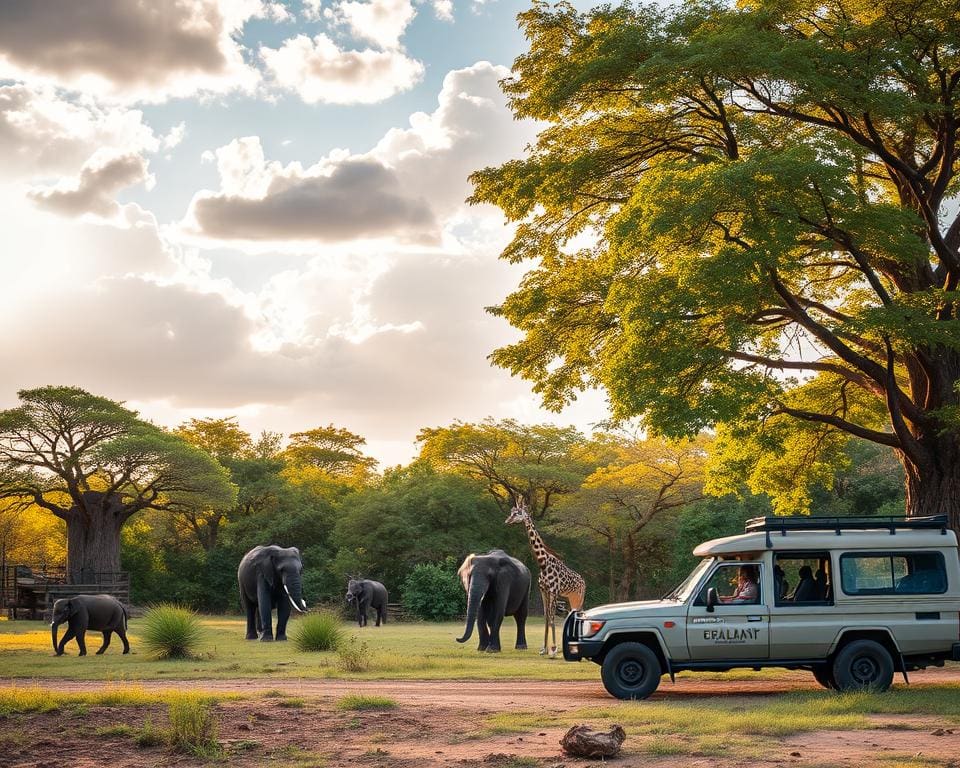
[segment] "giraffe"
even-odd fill
[[[542,595],[545,616],[544,639],[540,654],[547,654],[548,633],[552,631],[552,644],[549,651],[550,658],[555,658],[557,650],[556,641],[555,618],[557,601],[561,597],[567,598],[571,610],[580,610],[583,606],[585,594],[585,582],[582,576],[567,566],[562,560],[559,555],[546,545],[536,528],[522,498],[512,509],[504,523],[509,524],[521,523],[525,526],[532,552],[537,561],[539,568],[538,584]]]

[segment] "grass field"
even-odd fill
[[[87,632],[87,656],[79,659],[77,645],[71,640],[63,657],[53,656],[49,624],[29,621],[0,621],[0,676],[10,678],[63,678],[101,680],[223,679],[259,676],[290,678],[303,677],[370,679],[486,679],[509,678],[547,680],[599,679],[597,666],[588,663],[574,664],[539,657],[537,636],[542,637],[542,623],[535,619],[526,626],[532,649],[522,652],[512,649],[515,629],[509,623],[501,637],[506,649],[499,655],[477,653],[476,634],[464,645],[454,641],[463,631],[460,623],[392,623],[379,628],[343,623],[347,643],[366,643],[370,666],[363,673],[344,669],[337,652],[300,652],[292,642],[264,643],[244,640],[245,621],[229,617],[203,617],[204,637],[196,659],[178,661],[150,659],[139,645],[137,619],[131,620],[128,635],[132,653],[122,656],[122,646],[115,637],[103,656],[94,655],[102,640],[99,632]],[[287,631],[290,636],[295,626],[293,619]]]

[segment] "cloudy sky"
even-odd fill
[[[5,289],[0,309],[0,407],[14,405],[18,388],[70,383],[126,402],[157,423],[173,426],[190,417],[236,415],[247,430],[295,431],[333,422],[367,437],[370,453],[387,466],[411,459],[417,429],[488,416],[588,426],[605,416],[601,397],[591,394],[559,417],[540,411],[528,385],[487,364],[488,352],[515,337],[510,327],[483,312],[515,286],[521,273],[496,258],[510,234],[497,210],[465,206],[470,171],[520,155],[536,127],[513,120],[497,85],[524,44],[514,18],[528,3],[510,0],[156,0],[3,0],[0,4],[0,278]]]

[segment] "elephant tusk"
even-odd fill
[[[284,585],[284,589],[291,603],[295,609],[299,612],[305,612],[306,607],[306,603],[301,599],[304,607],[302,608],[295,602],[286,585]]]

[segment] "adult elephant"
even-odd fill
[[[526,650],[525,623],[527,618],[531,577],[529,569],[520,561],[500,549],[494,549],[483,555],[469,555],[458,572],[468,596],[466,627],[464,635],[456,640],[462,644],[471,638],[475,622],[478,628],[479,651],[500,652],[501,646],[499,633],[505,614],[514,616],[517,626],[516,650]]]
[[[366,579],[357,579],[350,577],[348,581],[346,597],[346,602],[355,604],[357,611],[357,618],[359,626],[367,626],[367,608],[373,608],[376,612],[376,627],[386,623],[387,613],[388,594],[384,585],[377,581]]]
[[[298,612],[306,612],[307,605],[302,596],[302,564],[299,550],[295,547],[283,548],[275,545],[254,547],[242,559],[238,568],[238,578],[241,602],[247,617],[246,640],[274,641],[272,626],[272,610],[276,607],[277,615],[276,640],[286,641],[286,628],[292,605]]]
[[[117,599],[109,595],[82,595],[59,599],[54,603],[51,624],[51,636],[54,649],[57,656],[63,655],[66,643],[75,637],[81,656],[86,656],[85,634],[88,629],[103,632],[103,642],[97,653],[99,655],[105,652],[110,643],[111,634],[115,632],[122,641],[124,647],[123,654],[129,653],[129,645],[126,635],[128,616],[126,609]],[[59,644],[57,639],[58,627],[66,621],[68,628]]]

